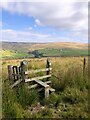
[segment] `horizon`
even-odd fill
[[[7,41],[0,41],[2,43],[25,43],[38,44],[43,44],[56,43],[69,43],[82,44],[90,44],[88,43],[75,42],[64,42],[60,41],[56,42],[55,41],[51,42],[42,42],[44,43],[40,42],[25,42],[27,41],[21,42],[22,41],[18,42],[17,40],[17,42]]]
[[[64,2],[40,2],[15,2],[14,0],[11,2],[4,2],[2,1],[0,5],[0,10],[2,14],[2,18],[0,18],[0,25],[1,29],[0,30],[2,34],[2,40],[0,41],[11,42],[18,42],[37,43],[44,43],[63,42],[67,42],[84,43],[88,44],[88,2],[77,2],[77,0],[66,2],[66,0],[64,0]],[[27,8],[26,10],[24,9]]]

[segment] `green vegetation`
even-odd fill
[[[88,56],[88,50],[83,49],[85,50],[81,49],[68,49],[70,48],[57,49],[51,48],[53,49],[41,49],[37,51],[42,54],[43,54],[43,57],[47,56],[46,57],[52,56],[50,57],[55,57],[56,55],[56,57],[60,56],[61,57],[65,57],[78,56]]]
[[[89,46],[87,44],[71,43],[46,43],[48,44],[42,43],[44,44],[38,43],[24,43],[10,42],[12,43],[8,42],[3,42],[2,45],[2,50],[0,52],[0,59],[7,59],[11,58],[9,59],[25,58],[30,58],[34,57],[32,58],[48,57],[66,57],[81,56],[88,56],[89,54]]]
[[[0,58],[5,59],[11,59],[24,58],[30,58],[35,56],[33,54],[29,54],[25,52],[18,52],[11,50],[13,51],[9,51],[6,50],[2,51],[2,52],[0,56]]]
[[[87,63],[85,71],[85,75],[83,77],[83,58],[81,57],[68,57],[66,58],[51,58],[52,68],[52,77],[50,78],[52,82],[52,87],[56,90],[54,93],[50,94],[50,97],[45,99],[44,99],[43,95],[43,91],[40,93],[35,89],[30,90],[26,88],[27,85],[20,84],[18,87],[11,89],[10,86],[10,82],[8,81],[7,72],[7,65],[11,64],[12,65],[19,65],[20,61],[14,60],[12,61],[14,62],[7,60],[6,62],[5,59],[2,63],[2,74],[3,96],[3,108],[2,106],[3,114],[3,118],[69,118],[88,118],[88,92],[89,88],[88,81],[88,60]],[[36,58],[38,59],[28,59],[29,64],[27,68],[34,69],[44,68],[46,63],[45,64],[46,58],[40,59]]]

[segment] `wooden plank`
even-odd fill
[[[43,79],[48,77],[48,78],[52,76],[50,75],[46,75],[44,76],[36,77],[28,79],[25,79],[25,82],[27,82],[39,80]]]
[[[47,81],[44,83],[50,84],[51,82],[52,81]]]
[[[35,80],[35,82],[36,82],[42,86],[46,88],[47,87],[48,87],[50,86],[46,84],[46,83],[39,80]]]
[[[55,89],[51,88],[49,88],[50,93],[51,92],[55,92]],[[43,90],[43,88],[39,88],[38,91],[39,92]]]
[[[36,88],[38,85],[39,84],[36,84],[28,86],[28,89]],[[44,83],[48,84],[52,82],[51,81],[47,81]]]
[[[39,84],[36,84],[28,86],[28,89],[36,88],[38,85]]]
[[[41,72],[48,71],[52,70],[52,68],[44,68],[46,69],[41,69],[35,70],[25,71],[25,74],[28,74]]]
[[[43,90],[43,88],[39,88],[37,91],[39,92]]]
[[[23,81],[21,79],[17,81],[12,85],[11,84],[11,88],[15,87],[16,86]]]
[[[51,88],[49,88],[50,92],[55,92],[55,89]]]

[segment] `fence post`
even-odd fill
[[[85,75],[85,71],[86,65],[86,58],[84,58],[83,65],[83,77]]]
[[[25,72],[27,63],[23,61],[22,61],[20,65],[21,71],[21,78],[24,82],[25,80]]]
[[[8,65],[8,79],[11,80],[12,80],[12,66],[10,65]]]
[[[17,79],[18,81],[17,77],[18,73],[17,72],[17,66],[13,66],[13,73],[14,83]]]
[[[45,98],[48,98],[49,96],[49,87],[48,85],[45,89]]]
[[[51,67],[51,63],[49,59],[48,57],[46,67],[47,68],[49,69]],[[51,74],[50,73],[50,70],[48,70],[46,74],[47,75]],[[46,79],[49,80],[49,78]]]

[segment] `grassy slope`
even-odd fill
[[[41,43],[23,43],[11,42],[13,43],[8,42],[4,42],[3,41],[2,46],[3,51],[0,50],[1,54],[2,52],[2,57],[5,58],[22,58],[27,57],[25,58],[32,57],[34,56],[32,54],[28,54],[29,51],[38,50],[39,52],[44,54],[44,56],[83,56],[88,54],[87,49],[88,49],[88,45],[86,44],[75,43],[63,42],[47,43],[39,44]],[[63,50],[61,53],[59,49],[63,49]],[[1,55],[0,57],[1,59]]]
[[[69,56],[87,56],[88,55],[88,51],[84,49],[73,49],[65,48],[61,51],[58,49],[42,49],[38,51],[41,53],[43,53],[43,56],[66,56],[64,57]]]
[[[88,81],[88,63],[87,63],[85,72],[85,76],[83,78],[83,58],[79,57],[73,58],[75,57],[71,58],[51,58],[52,68],[52,75],[51,79],[52,83],[52,87],[55,88],[55,93],[51,94],[49,99],[44,99],[42,96],[42,94],[37,93],[37,89],[34,91],[29,90],[21,86],[21,85],[15,89],[10,89],[10,85],[8,83],[7,69],[7,65],[11,64],[12,65],[18,65],[20,64],[20,60],[9,60],[5,61],[5,59],[2,63],[2,77],[3,97],[3,104],[2,108],[3,114],[3,118],[68,118],[68,119],[72,117],[73,118],[87,118],[88,116],[88,88],[89,90]],[[42,59],[28,59],[29,65],[28,63],[28,67],[29,69],[44,68],[46,63],[46,59],[44,58]],[[43,98],[42,99],[37,97],[40,96],[42,97]],[[38,104],[39,102],[40,104],[40,105]],[[43,108],[43,109],[41,108],[42,106]],[[40,75],[42,74],[37,74]],[[38,109],[38,113],[37,111]]]

